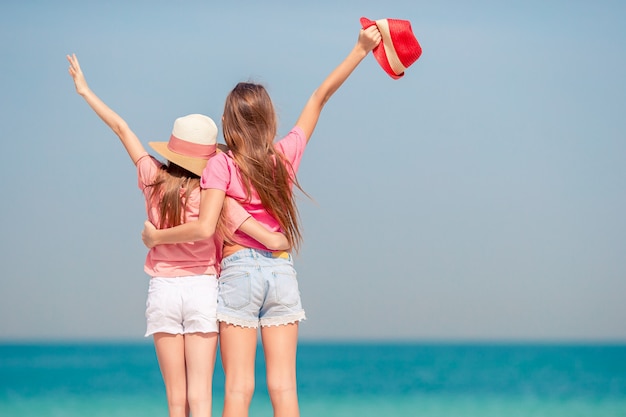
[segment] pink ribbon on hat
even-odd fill
[[[171,151],[181,155],[198,158],[208,159],[215,153],[217,148],[217,144],[210,145],[198,144],[192,143],[178,138],[171,134],[167,147]]]

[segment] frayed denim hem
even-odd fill
[[[232,325],[237,326],[244,328],[253,328],[255,329],[259,327],[259,323],[258,320],[254,320],[254,321],[237,318],[230,316],[223,315],[218,313],[218,317],[217,318],[219,322],[221,322]]]
[[[300,313],[284,316],[268,318],[263,318],[258,321],[252,321],[235,318],[221,314],[218,314],[218,321],[224,323],[245,328],[258,328],[259,326],[264,327],[279,326],[297,323],[307,319],[304,311],[300,312]]]
[[[303,311],[298,313],[290,315],[284,316],[265,318],[260,318],[260,323],[261,327],[277,326],[297,323],[306,319],[305,312]]]

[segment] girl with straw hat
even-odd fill
[[[212,402],[212,379],[216,354],[218,327],[216,316],[217,278],[223,242],[217,235],[191,243],[180,243],[150,248],[143,268],[151,276],[146,311],[147,327],[146,336],[153,335],[156,352],[166,389],[170,417],[186,417],[190,412],[195,417],[210,417]],[[88,86],[75,54],[66,56],[70,64],[69,73],[73,78],[77,92],[103,121],[116,133],[137,169],[139,187],[145,198],[148,218],[160,228],[172,227],[198,219],[200,203],[200,176],[208,160],[216,154],[217,126],[209,117],[197,113],[176,119],[168,142],[151,142],[150,146],[169,161],[164,165],[148,154],[137,137],[124,120],[96,96]],[[269,247],[280,250],[289,247],[286,237],[281,233],[269,232],[238,204],[229,202],[224,208],[224,230],[232,234],[237,229]]]
[[[239,83],[227,97],[223,117],[223,133],[230,150],[210,160],[202,174],[201,185],[203,195],[199,219],[174,228],[157,230],[147,222],[142,235],[147,246],[206,238],[214,233],[222,202],[226,196],[233,197],[257,219],[271,230],[284,232],[293,248],[297,250],[301,237],[293,186],[299,187],[296,174],[301,158],[325,104],[366,56],[382,39],[376,25],[360,30],[358,42],[341,64],[333,70],[308,100],[294,128],[282,139],[274,144],[277,126],[275,111],[265,88],[257,84]],[[218,319],[220,323],[220,349],[226,378],[224,417],[246,417],[254,389],[254,368],[258,329],[260,325],[267,370],[267,384],[275,416],[299,416],[296,377],[296,359],[298,323],[306,317],[301,302],[291,254],[287,252],[275,252],[238,233],[234,236],[237,244],[225,247],[218,293]]]

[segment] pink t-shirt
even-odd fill
[[[237,201],[255,219],[272,232],[281,231],[278,221],[266,211],[261,202],[257,192],[253,189],[250,201],[246,203],[246,191],[237,167],[230,153],[221,153],[209,160],[201,178],[201,188],[206,189],[217,189],[225,191],[226,195]],[[306,145],[306,138],[302,129],[296,126],[283,138],[274,145],[277,151],[282,153],[291,164],[296,174]],[[235,232],[234,237],[235,242],[247,247],[266,250],[265,246],[248,236],[240,232]]]
[[[145,272],[152,277],[171,277],[210,274],[217,274],[222,251],[223,242],[215,237],[195,242],[158,245],[148,251],[144,267]],[[150,205],[150,196],[151,189],[147,186],[152,184],[162,164],[146,153],[137,162],[138,185],[145,197],[148,218],[153,224],[158,226],[160,219],[158,207]],[[239,204],[230,204],[228,212],[229,225],[233,232],[250,216]],[[200,187],[191,192],[186,207],[186,221],[198,220],[200,202]],[[181,190],[181,197],[185,191]]]

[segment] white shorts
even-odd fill
[[[204,333],[218,332],[217,316],[216,312],[217,306],[217,277],[213,275],[198,275],[200,276],[170,277],[154,277],[150,279],[148,296],[146,303],[146,316],[147,324],[146,337],[159,332],[171,334]]]

